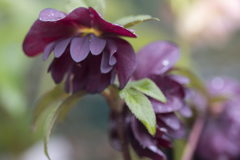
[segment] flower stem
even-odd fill
[[[119,113],[117,115],[117,125],[118,135],[121,143],[123,158],[125,160],[131,160],[130,154],[129,152],[128,143],[125,136],[124,124],[124,120],[122,115],[123,114]]]
[[[198,143],[198,141],[200,137],[202,131],[205,123],[205,116],[201,115],[200,115],[195,122],[193,128],[191,132],[187,143],[184,150],[183,155],[181,160],[191,160],[193,156]]]
[[[120,98],[118,93],[116,89],[112,86],[108,86],[110,87],[108,89],[103,91],[101,94],[104,96],[113,112],[115,112],[117,117],[117,128],[118,136],[120,140],[122,151],[123,159],[126,160],[131,160],[130,154],[129,152],[128,143],[125,136],[124,118],[123,115],[123,107],[124,103],[122,99]]]

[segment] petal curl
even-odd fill
[[[134,78],[136,79],[140,79],[148,77],[150,75],[160,75],[164,73],[168,70],[173,67],[173,66],[178,60],[180,56],[180,52],[178,47],[174,44],[170,42],[164,41],[157,41],[152,43],[151,43],[146,46],[142,49],[141,49],[137,55],[138,63],[138,65],[135,72],[134,73]]]
[[[113,67],[112,65],[109,65],[110,53],[105,50],[104,50],[102,54],[101,64],[100,69],[101,69],[101,73],[107,73],[111,71]]]
[[[91,16],[93,21],[92,22],[92,27],[104,33],[105,34],[110,34],[122,36],[133,37],[137,37],[136,34],[132,33],[129,29],[125,29],[125,28],[117,24],[113,24],[108,22],[104,20],[98,12],[93,9],[94,8],[89,7],[89,11],[91,12]]]
[[[117,60],[116,66],[117,72],[118,77],[120,85],[120,89],[123,89],[128,81],[132,75],[136,67],[137,63],[136,56],[134,51],[132,47],[128,42],[124,40],[119,38],[115,38],[114,40],[117,44],[118,48],[117,53],[116,51],[115,56]]]
[[[117,45],[113,40],[109,39],[107,39],[107,43],[106,48],[108,49],[110,53],[109,64],[111,65],[115,65],[117,61],[114,55],[115,52],[116,54],[118,46]]]

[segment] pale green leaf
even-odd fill
[[[71,108],[74,104],[76,104],[81,97],[85,94],[86,94],[86,91],[80,91],[70,96],[66,99],[57,107],[55,107],[49,115],[45,123],[44,128],[44,151],[49,160],[51,160],[50,159],[47,148],[48,143],[52,128],[54,124],[60,115],[63,114],[62,112],[67,109]]]
[[[122,25],[123,25],[124,28],[128,28],[133,26],[136,25],[137,25],[143,22],[151,20],[155,20],[159,21],[159,19],[157,18],[153,18],[152,16],[148,15],[140,15],[136,16],[129,16],[118,19],[115,23]]]
[[[120,97],[125,100],[125,101],[127,105],[131,111],[145,126],[149,132],[150,134],[154,136],[156,131],[156,119],[154,111],[152,106],[150,102],[146,96],[134,89],[130,88],[124,88],[123,90],[119,91]]]
[[[33,114],[32,127],[33,131],[36,127],[36,122],[38,121],[40,117],[44,112],[52,107],[54,107],[54,104],[61,101],[69,96],[65,91],[63,85],[61,84],[59,85],[58,85],[52,90],[43,95],[40,99],[37,105],[36,106]]]
[[[68,0],[68,1],[65,6],[67,12],[69,13],[75,9],[79,7],[83,7],[86,8],[91,7],[93,8],[101,14],[104,15],[105,13],[106,8],[106,4],[105,0]]]
[[[164,103],[166,103],[166,99],[164,95],[157,85],[151,80],[147,78],[137,81],[130,82],[129,81],[128,86],[133,88],[139,91],[140,92],[141,92],[150,97],[160,101]]]

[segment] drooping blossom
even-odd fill
[[[92,7],[87,8],[89,9],[80,7],[68,14],[57,10],[48,8],[41,11],[39,18],[32,26],[27,34],[23,43],[23,49],[26,55],[31,57],[43,52],[43,59],[46,60],[53,50],[55,57],[48,70],[50,72],[55,83],[60,83],[66,74],[65,88],[67,92],[72,93],[84,89],[91,93],[102,92],[109,84],[113,84],[116,75],[117,73],[120,85],[120,89],[124,88],[124,87],[130,78],[136,67],[136,58],[135,53],[131,45],[126,41],[120,38],[119,36],[136,37],[132,30],[126,29],[119,25],[110,23],[104,20]]]
[[[205,127],[204,128],[196,151],[196,155],[203,160],[212,160],[214,159],[219,160],[223,159],[230,160],[238,160],[240,157],[240,104],[240,99],[239,101],[240,93],[240,83],[233,79],[225,77],[216,77],[207,82],[207,88],[211,98],[218,97],[225,97],[226,99],[220,99],[215,101],[211,103],[202,98],[198,93],[193,100],[195,106],[202,112],[203,108],[208,109],[209,115],[207,118]],[[199,101],[199,98],[203,100]],[[195,100],[198,99],[198,101]]]
[[[160,147],[171,148],[172,146],[171,138],[180,138],[184,137],[185,133],[185,129],[183,124],[174,112],[178,112],[186,117],[190,117],[192,113],[189,107],[186,105],[185,100],[188,94],[184,85],[190,81],[185,77],[172,75],[167,71],[171,70],[174,65],[178,60],[180,56],[180,52],[177,46],[170,42],[162,41],[158,41],[148,45],[141,50],[137,55],[138,64],[136,69],[133,75],[133,80],[139,80],[145,78],[149,78],[156,83],[165,96],[168,102],[163,103],[154,99],[150,98],[149,99],[153,107],[156,117],[157,124],[156,127],[156,134],[153,138],[149,133],[145,127],[128,109],[126,105],[124,106],[125,128],[126,132],[126,136],[132,147],[135,151],[140,157],[148,157],[154,160],[166,159],[165,155],[160,149]],[[110,125],[110,134],[111,140],[113,147],[119,150],[121,149],[120,141],[117,134],[116,123],[116,116],[114,112],[112,112],[110,118],[111,118]]]

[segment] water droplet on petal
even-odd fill
[[[224,82],[222,78],[218,77],[217,77],[213,79],[211,83],[211,85],[212,85],[214,89],[218,90],[222,88],[224,86]]]

